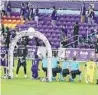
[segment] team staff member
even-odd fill
[[[66,26],[66,25],[62,26],[61,27],[61,43],[63,47],[63,48],[67,48],[67,45],[66,47],[67,43],[67,31],[68,33]]]
[[[74,42],[75,48],[76,48],[78,44],[78,40],[79,30],[79,25],[77,21],[74,27],[74,33],[73,31],[74,35],[74,39],[75,43]]]

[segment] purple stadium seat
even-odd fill
[[[91,29],[96,29],[94,28],[98,27],[98,26],[95,22],[93,25],[89,25],[86,23],[80,23],[80,15],[70,15],[72,14],[68,15],[57,15],[57,19],[56,24],[57,26],[55,27],[51,25],[51,17],[50,19],[49,14],[40,14],[39,25],[37,26],[35,21],[24,22],[26,23],[22,25],[17,25],[16,29],[23,30],[28,29],[28,27],[33,27],[37,30],[45,35],[49,40],[52,46],[52,48],[58,48],[60,45],[60,43],[61,30],[60,26],[62,25],[66,25],[67,27],[68,32],[67,34],[67,38],[69,38],[73,36],[73,29],[74,25],[76,22],[77,21],[78,21],[80,26],[79,33],[81,35],[81,39],[83,37],[87,37],[87,32],[88,30],[88,34],[92,33]],[[94,44],[93,44],[95,40],[96,39],[92,39],[92,43],[90,45],[87,43],[79,43],[78,47],[87,48],[94,48]],[[19,16],[19,13],[12,13],[12,15],[17,16]],[[42,41],[39,41],[40,45],[44,44],[42,42]],[[67,42],[72,42],[73,40],[74,39],[71,39]],[[31,44],[33,43],[29,42],[30,45],[33,45]],[[72,47],[71,45],[68,47]],[[98,21],[98,18],[96,18],[97,19]],[[43,18],[44,16],[44,20]]]

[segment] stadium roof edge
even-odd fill
[[[51,1],[50,2],[60,1],[58,2],[63,1],[88,1],[93,2],[94,1],[98,1],[98,0],[39,0],[41,1],[37,0],[16,0],[19,1],[29,1],[27,2],[32,1],[37,1],[35,2],[40,1],[38,2],[45,1],[49,1],[47,2]],[[3,1],[17,1],[15,0],[0,0]]]

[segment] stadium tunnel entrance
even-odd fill
[[[43,41],[46,47],[48,56],[48,70],[47,75],[49,76],[47,76],[49,81],[51,82],[52,80],[52,70],[51,65],[52,51],[51,46],[48,40],[43,34],[39,32],[34,30],[35,29],[30,27],[28,30],[22,31],[18,33],[20,34],[17,34],[15,38],[14,38],[10,44],[8,54],[8,73],[12,80],[14,76],[13,73],[13,62],[14,52],[13,54],[15,46],[20,38],[21,38],[25,36],[31,36],[36,37]]]

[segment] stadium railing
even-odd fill
[[[72,44],[73,44],[78,41],[78,45],[79,44],[81,37],[80,39],[81,35],[76,35],[71,37],[67,39],[66,40],[66,41],[70,41],[69,40],[74,38],[74,37],[78,36],[78,40],[73,41],[67,44],[66,47]],[[98,32],[98,30],[95,30],[95,32],[88,34],[88,33],[87,31],[87,36],[85,40],[86,41],[88,41],[88,39],[91,35],[95,34],[95,36]]]

